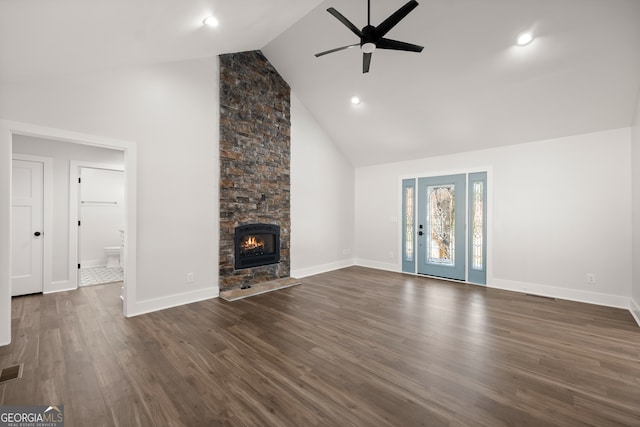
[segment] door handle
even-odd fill
[[[41,234],[41,232],[37,231],[34,233],[34,236],[39,237]]]

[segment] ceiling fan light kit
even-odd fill
[[[376,49],[376,45],[374,43],[368,42],[369,43],[364,43],[361,47],[362,52],[367,53],[374,53],[372,52]]]
[[[377,26],[372,26],[370,20],[371,13],[370,0],[368,0],[368,24],[360,30],[350,21],[334,8],[328,8],[327,11],[342,23],[356,35],[360,38],[360,42],[318,53],[314,56],[319,57],[331,53],[358,46],[360,46],[363,53],[363,73],[369,72],[372,53],[377,49],[384,49],[414,52],[421,52],[424,48],[418,45],[385,38],[384,36],[414,9],[418,6],[418,2],[414,0],[408,2]]]

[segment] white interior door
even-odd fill
[[[11,248],[12,260],[11,264],[12,280],[12,296],[36,293],[43,291],[43,171],[44,167],[43,163],[19,160],[13,160],[12,165],[12,227]]]

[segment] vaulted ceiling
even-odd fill
[[[386,36],[424,46],[421,54],[376,49],[369,74],[362,74],[362,54],[357,47],[316,58],[315,53],[357,42],[356,36],[325,10],[333,6],[360,28],[367,20],[365,0],[136,0],[0,0],[0,79],[5,82],[138,64],[181,60],[260,48],[289,83],[296,95],[355,166],[447,154],[630,126],[640,83],[640,1],[629,0],[419,0],[420,5]],[[371,23],[377,25],[407,1],[403,0],[371,0]],[[524,47],[514,46],[516,36],[523,31],[532,31],[536,40]],[[202,18],[214,12],[221,22],[218,28],[202,27]],[[355,94],[363,101],[357,106],[348,102]]]

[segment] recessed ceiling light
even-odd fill
[[[361,101],[359,97],[355,96],[354,95],[351,99],[351,103],[354,105],[357,105],[361,103]]]
[[[527,45],[533,41],[533,36],[531,33],[527,32],[519,35],[516,42],[518,46],[523,46]]]
[[[203,24],[209,26],[213,27],[217,27],[219,24],[219,23],[218,19],[214,16],[209,16],[203,20]]]

